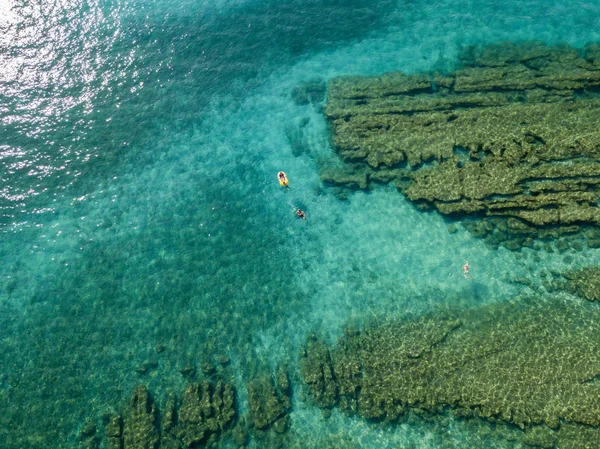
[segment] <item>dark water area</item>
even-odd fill
[[[4,38],[1,64],[5,67],[1,95],[4,144],[4,166],[3,223],[9,224],[20,220],[23,213],[38,213],[52,207],[52,200],[76,183],[94,183],[107,178],[124,153],[135,151],[141,164],[147,159],[145,147],[161,132],[185,132],[203,116],[203,110],[219,91],[240,98],[267,78],[272,70],[292,63],[306,53],[364,36],[385,24],[387,15],[395,5],[389,1],[379,3],[374,7],[365,2],[345,3],[312,1],[301,5],[272,2],[236,6],[228,15],[191,5],[181,5],[165,11],[150,4],[117,2],[95,7],[83,4],[63,8],[61,4],[17,5],[12,9],[15,20],[1,25]]]

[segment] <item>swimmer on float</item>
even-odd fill
[[[282,187],[289,187],[289,182],[285,172],[281,171],[279,171],[277,176],[279,182]]]

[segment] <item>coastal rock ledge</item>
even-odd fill
[[[377,77],[344,77],[332,79],[328,85],[325,115],[329,122],[333,146],[345,164],[323,165],[320,177],[327,183],[345,187],[367,189],[371,183],[395,183],[404,194],[419,207],[432,208],[447,216],[478,218],[466,227],[495,245],[501,244],[513,250],[532,243],[533,239],[578,233],[583,227],[600,224],[598,197],[600,190],[600,85],[600,44],[590,43],[582,50],[564,46],[548,46],[540,42],[527,42],[522,44],[502,43],[466,51],[460,57],[458,70],[448,74],[414,74],[392,73]]]
[[[556,300],[538,301],[531,299],[487,306],[472,310],[449,311],[390,322],[375,322],[362,329],[347,329],[334,348],[312,334],[301,352],[301,373],[315,404],[325,409],[339,407],[343,412],[379,422],[394,423],[418,416],[422,419],[444,421],[449,413],[483,435],[494,431],[499,436],[537,447],[578,449],[600,447],[600,325],[595,304]]]

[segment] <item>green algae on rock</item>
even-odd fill
[[[235,406],[235,394],[232,386],[221,382],[211,385],[207,380],[201,383],[192,383],[186,388],[178,415],[178,424],[173,427],[173,434],[180,440],[190,447],[216,440],[232,422],[236,415]]]
[[[551,300],[540,303],[525,300],[469,311],[451,311],[394,322],[373,324],[361,331],[346,332],[332,350],[315,336],[310,337],[301,354],[302,373],[316,403],[322,407],[340,406],[346,411],[370,419],[393,422],[409,411],[437,415],[450,408],[456,416],[476,418],[518,426],[523,430],[521,442],[547,448],[555,440],[560,447],[582,448],[600,444],[600,392],[596,380],[600,373],[600,323],[595,317],[595,304]]]
[[[314,402],[320,407],[331,407],[335,405],[337,401],[338,395],[337,383],[334,378],[333,370],[329,348],[320,340],[316,336],[310,335],[306,347],[303,351],[300,363],[301,370],[304,380],[310,387],[313,397]]]
[[[279,370],[274,383],[270,376],[259,377],[254,379],[248,383],[248,399],[250,411],[250,425],[259,436],[264,436],[263,433],[271,429],[278,433],[284,433],[288,430],[290,423],[289,412],[291,408],[291,403],[289,393],[289,380],[286,372]]]
[[[181,396],[170,394],[160,411],[146,387],[142,385],[135,388],[130,402],[121,415],[113,415],[105,417],[104,442],[103,447],[129,449],[188,449],[200,447],[217,447],[224,437],[239,447],[245,447],[249,437],[248,428],[252,428],[254,436],[261,439],[261,447],[286,448],[284,435],[290,427],[291,393],[291,385],[287,367],[281,365],[274,374],[256,378],[247,384],[249,409],[248,425],[243,417],[238,419],[236,408],[236,393],[232,385],[222,381],[210,382],[206,380],[189,383]],[[84,430],[88,427],[87,423],[81,433],[84,447],[97,447],[100,437],[94,432]]]
[[[578,232],[580,225],[600,225],[600,211],[597,202],[600,186],[600,62],[598,44],[587,44],[583,52],[564,46],[549,47],[538,41],[520,44],[504,43],[467,51],[461,58],[462,68],[448,75],[408,75],[397,73],[374,77],[343,77],[330,80],[325,114],[330,124],[333,145],[346,165],[322,168],[321,178],[326,182],[364,190],[372,182],[395,182],[408,198],[421,207],[431,207],[446,215],[462,217],[471,215],[484,219],[511,219],[515,237],[511,244],[516,248],[532,242],[526,240],[541,231],[551,236]],[[507,236],[495,235],[498,244],[511,239]],[[488,237],[492,229],[482,234]]]
[[[105,430],[106,446],[110,448],[139,449],[178,449],[212,445],[231,427],[236,417],[235,400],[235,392],[232,386],[223,382],[211,383],[205,381],[201,383],[191,383],[186,388],[179,407],[177,398],[172,395],[167,400],[159,423],[159,411],[145,386],[139,386],[134,391],[129,406],[124,412],[124,419],[117,415],[110,417]]]
[[[247,383],[249,413],[247,419],[247,427],[254,438],[256,444],[260,447],[276,449],[284,449],[292,446],[294,436],[292,432],[288,432],[292,423],[290,418],[291,404],[291,386],[288,369],[285,365],[280,365],[273,374],[267,371],[257,375]],[[243,433],[238,440],[243,441]]]
[[[586,267],[581,269],[566,271],[561,274],[566,279],[552,283],[556,290],[563,290],[587,300],[592,301],[600,301],[600,268],[596,267]]]
[[[326,83],[318,78],[298,84],[292,91],[292,99],[296,105],[320,104],[324,100],[326,92]]]
[[[123,432],[123,447],[126,449],[150,449],[156,447],[160,438],[158,430],[156,426],[158,414],[158,410],[150,396],[146,387],[142,385],[135,388],[130,402],[130,406],[125,416]]]
[[[98,446],[99,440],[96,433],[97,433],[96,423],[89,419],[88,419],[81,430],[80,429],[79,438],[81,441],[81,449],[96,449]]]

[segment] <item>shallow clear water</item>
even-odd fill
[[[539,281],[546,271],[599,262],[600,253],[590,249],[567,258],[558,253],[493,251],[459,227],[453,234],[439,214],[419,212],[391,186],[353,194],[344,202],[319,182],[318,165],[334,158],[320,106],[295,104],[290,93],[299,83],[346,74],[372,74],[400,70],[408,73],[452,69],[461,47],[490,42],[533,39],[582,47],[586,42],[600,40],[600,2],[523,1],[507,3],[484,1],[295,1],[216,0],[211,2],[118,0],[102,2],[57,1],[36,3],[5,0],[0,5],[0,159],[2,163],[0,269],[0,407],[0,447],[74,447],[83,420],[119,408],[138,383],[147,383],[159,401],[186,383],[179,369],[211,360],[215,354],[228,354],[232,360],[228,373],[239,385],[241,408],[245,407],[243,381],[281,362],[295,363],[307,333],[318,328],[335,337],[347,321],[426,310],[441,304],[479,304],[510,300],[523,290],[511,280],[527,276]],[[463,447],[477,444],[468,428],[457,422],[442,431],[418,422],[383,430],[339,414],[324,422],[318,409],[295,398],[291,433],[306,447]],[[291,189],[281,191],[275,176],[282,169],[289,174]],[[159,364],[143,376],[134,370],[147,361]],[[461,277],[461,266],[468,258],[474,279]],[[294,218],[295,206],[307,210],[307,221]],[[505,440],[487,442],[510,448]]]

